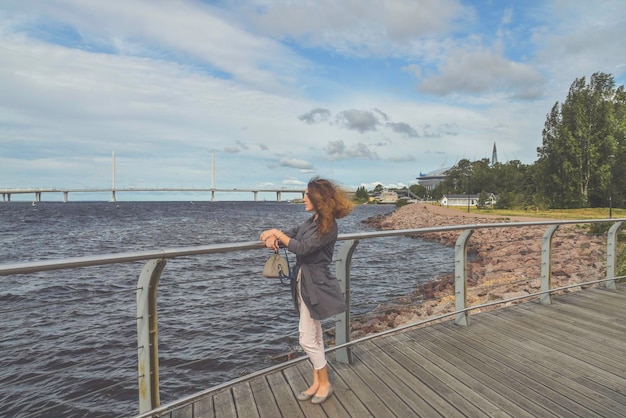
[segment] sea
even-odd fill
[[[136,284],[143,262],[60,270],[0,277],[0,417],[126,417],[138,414],[136,314]],[[160,398],[162,405],[302,354],[298,346],[297,319],[288,289],[277,280],[263,278],[261,272],[270,250],[261,249],[169,259],[159,282],[158,298]],[[289,229],[310,217],[303,205],[285,202],[117,202],[0,202],[0,264],[5,264],[223,243],[256,242],[261,231],[270,228]],[[354,254],[351,269],[351,320],[367,321],[384,307],[402,303],[420,284],[454,271],[453,250],[440,244],[408,237],[361,239]],[[365,219],[391,213],[396,207],[387,205],[358,205],[348,217],[339,220],[340,234],[371,231]],[[333,320],[323,322],[324,330],[334,327]]]

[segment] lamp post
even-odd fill
[[[469,214],[470,210],[470,195],[471,189],[470,185],[471,177],[471,173],[472,172],[468,173],[468,192],[467,211]]]
[[[612,166],[614,155],[609,155],[609,169],[610,173],[609,178],[609,218],[612,218]]]

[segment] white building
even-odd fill
[[[465,195],[456,194],[452,195],[445,195],[441,198],[439,202],[441,206],[468,206],[468,205],[476,207],[480,196],[476,194],[472,195]],[[486,206],[491,206],[495,205],[497,201],[497,197],[492,193],[487,193],[487,199],[485,203]]]

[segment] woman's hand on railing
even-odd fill
[[[266,247],[271,249],[278,252],[279,247],[279,243],[278,236],[281,232],[276,229],[271,229],[262,232],[260,236],[260,240],[264,242]]]
[[[279,247],[279,241],[277,237],[276,236],[272,236],[265,240],[265,246],[275,251],[278,251]]]

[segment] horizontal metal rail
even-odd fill
[[[164,249],[133,252],[114,253],[91,256],[78,257],[31,262],[12,263],[0,264],[0,276],[31,273],[55,270],[104,265],[117,264],[155,259],[170,259],[187,256],[242,251],[265,248],[263,243],[256,241],[250,242],[214,244],[201,246],[168,248]],[[342,234],[338,235],[338,241],[367,239],[400,236],[411,236],[434,232],[457,231],[469,229],[473,230],[488,228],[520,227],[550,225],[560,225],[594,223],[608,223],[625,222],[626,218],[621,219],[605,219],[523,222],[475,224],[394,230]]]
[[[139,277],[137,288],[137,328],[139,356],[139,409],[142,414],[159,408],[158,363],[157,289],[160,275],[166,264],[165,260],[179,257],[261,249],[265,248],[261,241],[238,243],[226,243],[209,245],[101,255],[0,265],[0,276],[14,275],[56,270],[146,261]],[[455,247],[455,290],[456,308],[454,314],[458,325],[469,325],[468,311],[477,307],[468,307],[466,297],[467,275],[466,269],[468,240],[474,230],[492,228],[514,228],[534,226],[549,226],[548,231],[544,233],[542,249],[542,282],[540,295],[543,303],[549,303],[549,298],[544,297],[555,290],[550,288],[550,245],[552,235],[560,225],[603,223],[611,223],[607,241],[607,278],[602,280],[607,288],[615,288],[616,237],[619,228],[625,219],[596,219],[588,220],[545,221],[475,224],[343,234],[339,235],[338,240],[346,242],[339,250],[336,265],[337,276],[349,304],[350,298],[350,273],[351,259],[359,240],[401,236],[418,236],[423,234],[456,231],[461,231]],[[337,361],[351,363],[351,357],[349,308],[346,313],[336,316],[336,343]]]

